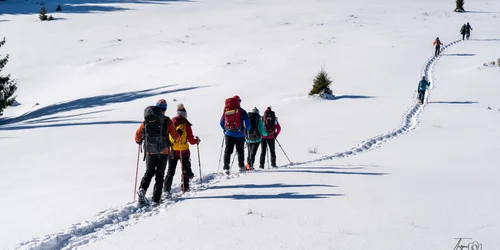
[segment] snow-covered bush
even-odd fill
[[[313,82],[313,86],[309,94],[310,95],[319,95],[323,98],[328,98],[328,96],[332,95],[332,91],[330,88],[330,86],[332,82],[323,67],[315,78]]]

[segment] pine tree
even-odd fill
[[[322,68],[314,80],[312,89],[309,94],[309,95],[320,94],[320,95],[327,94],[331,95],[332,94],[332,90],[330,89],[330,85],[332,82],[329,78],[329,77],[325,70]]]
[[[464,7],[463,8],[464,4],[464,0],[456,0],[456,7],[455,12],[465,12]]]
[[[62,11],[62,9],[60,5],[61,4],[59,4],[56,9],[56,11]]]
[[[45,6],[43,4],[39,12],[39,19],[42,21],[44,21],[48,19],[47,15],[45,14],[47,14],[47,10]]]
[[[8,56],[7,54],[5,58],[0,58],[0,116],[3,115],[3,110],[7,107],[12,105],[16,97],[14,94],[17,89],[17,86],[15,81],[10,79],[10,75],[4,76],[1,75],[1,73],[3,69],[7,63],[9,58],[9,54]],[[5,38],[2,38],[4,39],[0,41],[0,49],[5,43]]]

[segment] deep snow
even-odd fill
[[[495,197],[498,157],[500,102],[496,96],[500,70],[482,65],[500,56],[500,33],[495,26],[500,5],[492,0],[466,4],[469,13],[453,13],[449,1],[336,1],[212,1],[88,2],[85,9],[79,5],[63,6],[66,12],[53,14],[58,20],[46,23],[38,22],[34,2],[0,2],[0,36],[7,36],[7,43],[0,52],[12,55],[6,71],[19,80],[18,107],[8,109],[0,121],[0,142],[2,163],[0,169],[1,249],[39,247],[46,249],[81,247],[93,249],[310,249],[453,249],[457,237],[473,238],[487,249],[499,248],[500,203]],[[204,141],[200,146],[205,186],[176,203],[170,203],[142,216],[136,215],[132,199],[137,147],[132,138],[144,108],[162,98],[168,99],[168,115],[173,116],[177,102],[185,103],[195,133]],[[222,136],[218,123],[224,98],[239,94],[247,111],[255,106],[262,110],[270,104],[276,111],[284,131],[279,139],[291,160],[302,165],[234,176],[227,181],[216,174]],[[327,101],[306,97],[314,76],[323,64],[334,80],[333,89],[338,98]],[[437,60],[431,61],[433,39],[438,35],[446,45],[459,39],[458,29],[467,20],[473,25],[472,40],[455,43]],[[428,105],[415,105],[415,89],[422,73],[428,73],[433,83]],[[278,164],[284,167],[288,162],[278,147]],[[198,161],[193,153],[193,167],[198,176]],[[311,148],[317,148],[319,154],[308,154]]]

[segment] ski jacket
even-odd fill
[[[425,80],[421,80],[419,83],[418,87],[418,91],[426,91],[427,87],[431,86],[430,85],[430,83],[429,82]]]
[[[225,131],[225,119],[223,114],[220,120],[220,125],[223,130],[225,135],[237,138],[244,138],[245,136],[244,132],[243,130],[239,131]],[[248,113],[242,108],[240,108],[242,117],[241,118],[241,125],[242,129],[244,124],[244,126],[246,131],[249,131],[251,127],[250,122],[248,115]]]
[[[246,139],[246,142],[249,143],[260,143],[262,141],[262,137],[264,136],[268,136],[268,134],[266,130],[265,131],[264,123],[261,118],[261,116],[259,116],[258,121],[258,132],[261,136],[257,139],[256,140],[252,140]]]
[[[461,27],[460,32],[461,34],[465,34],[467,29],[465,24]]]
[[[435,39],[437,40],[434,40],[433,44],[436,46],[441,47],[439,46],[443,45],[439,39]]]
[[[471,30],[473,30],[471,26],[468,24],[466,27],[466,32],[469,33],[470,33]]]
[[[261,137],[264,139],[272,139],[278,136],[281,131],[281,127],[277,119],[277,117],[275,123],[276,123],[276,127],[274,133],[269,134],[266,136]]]
[[[174,139],[175,140],[179,140],[180,138],[179,134],[178,134],[172,121],[167,117],[165,119],[165,140],[169,140],[168,135],[170,134]],[[135,141],[136,143],[140,143],[142,138],[142,132],[144,127],[144,123],[143,121],[137,130],[136,129],[135,137]],[[169,154],[169,149],[168,147],[160,154]],[[146,154],[151,154],[148,152],[146,152]]]
[[[185,125],[185,130],[183,130],[179,140],[175,141],[171,135],[170,136],[170,141],[172,142],[173,148],[174,151],[188,151],[189,149],[189,144],[194,145],[199,143],[199,140],[193,136],[192,127],[191,129],[192,124],[185,118],[179,115],[178,115],[172,119],[172,123],[173,123],[175,128],[177,129],[179,125]],[[184,152],[182,153],[184,156]]]

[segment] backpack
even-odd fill
[[[182,134],[179,140],[175,143],[173,138],[171,135],[169,136],[170,140],[173,144],[174,150],[181,150],[182,145],[186,145],[188,143],[187,140],[187,128],[186,130],[187,125],[187,121],[185,121],[175,125],[177,126],[175,127],[176,131],[182,130]]]
[[[276,127],[276,119],[275,112],[269,109],[265,111],[263,117],[264,126],[269,135],[273,135],[275,133]]]
[[[250,130],[246,133],[246,139],[249,140],[255,141],[261,138],[261,135],[259,131],[259,118],[260,116],[256,113],[249,113],[249,117],[251,126]]]
[[[143,145],[144,151],[153,154],[161,154],[166,148],[170,146],[170,142],[166,138],[165,132],[166,130],[166,126],[170,119],[162,114],[162,110],[158,107],[154,106],[148,106],[144,111],[144,126],[142,136],[143,134]]]
[[[231,98],[227,98],[225,101],[224,114],[223,113],[225,122],[224,125],[226,132],[227,130],[235,132],[237,131],[241,131],[241,115],[242,117],[240,105],[237,99],[236,99],[232,97]]]

